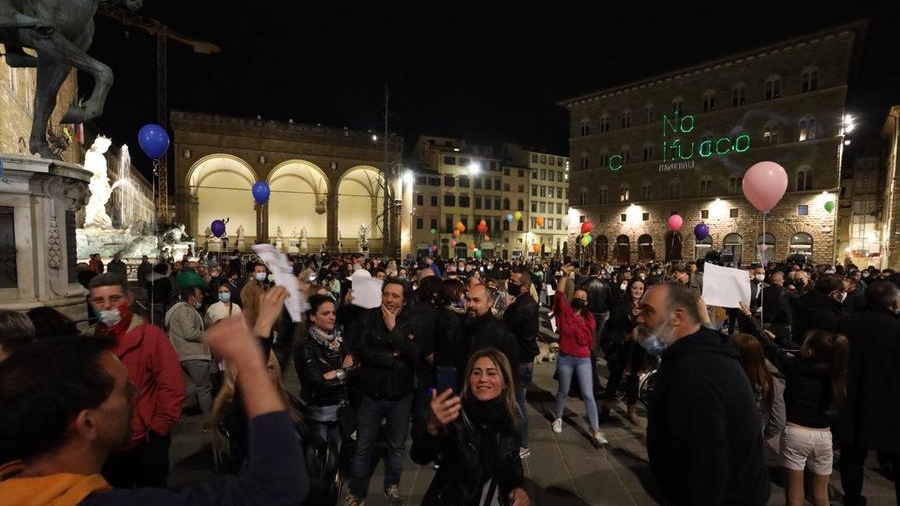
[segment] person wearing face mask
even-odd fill
[[[243,305],[243,313],[249,327],[253,328],[258,314],[259,302],[269,287],[267,267],[261,263],[257,263],[253,267],[251,278],[247,280],[240,292],[240,299]],[[257,336],[263,339],[269,340],[270,336]]]
[[[560,279],[555,296],[559,339],[559,355],[557,361],[557,370],[559,389],[556,395],[555,418],[552,424],[553,433],[562,433],[562,416],[573,376],[577,378],[591,428],[592,438],[596,444],[605,445],[608,441],[600,430],[596,402],[594,398],[591,361],[591,350],[594,344],[595,318],[588,310],[588,293],[582,288],[575,289],[571,301],[565,300],[564,292],[566,276]],[[575,269],[571,264],[567,264],[562,268],[567,275]]]
[[[814,330],[834,331],[837,321],[844,313],[843,301],[846,296],[842,278],[836,274],[824,274],[816,281],[811,290],[796,299],[793,309],[792,341],[799,345],[803,343],[808,332]]]
[[[212,407],[212,390],[213,386],[212,375],[214,371],[210,349],[203,341],[205,333],[205,324],[200,312],[202,307],[203,293],[199,287],[185,287],[180,289],[181,301],[173,305],[165,315],[165,328],[181,362],[181,367],[192,388],[186,392],[186,400],[194,401],[195,396],[204,418],[201,428],[201,432],[209,432],[209,417]]]
[[[135,400],[132,421],[133,435],[126,447],[110,456],[103,468],[103,476],[115,487],[131,488],[136,486],[165,487],[169,471],[170,432],[180,418],[185,386],[178,356],[172,344],[162,329],[146,322],[142,317],[131,312],[130,307],[134,300],[126,280],[114,274],[104,273],[96,276],[90,281],[88,301],[99,316],[100,322],[89,331],[95,337],[115,340],[112,351],[127,368],[129,380],[135,385],[138,394]]]
[[[519,268],[510,274],[507,284],[507,293],[514,300],[503,314],[503,321],[512,332],[516,339],[518,351],[518,366],[515,375],[515,396],[519,411],[519,419],[521,430],[521,442],[520,457],[527,458],[530,454],[528,432],[528,420],[526,408],[526,396],[527,390],[533,379],[534,365],[534,358],[539,352],[537,337],[539,333],[539,309],[537,303],[529,292],[532,282],[531,274],[526,268]]]
[[[771,487],[765,460],[761,422],[757,411],[754,392],[741,366],[736,345],[728,336],[703,326],[698,298],[684,285],[676,282],[665,282],[649,286],[642,299],[637,317],[636,339],[649,353],[663,357],[655,387],[651,395],[648,408],[647,447],[651,468],[667,504],[675,506],[703,505],[762,506],[768,503]]]
[[[223,318],[226,318],[231,316],[242,315],[242,310],[239,304],[232,300],[232,291],[234,287],[227,281],[218,285],[216,294],[217,298],[215,303],[211,304],[206,311],[204,320],[208,327]]]

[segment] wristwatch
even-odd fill
[[[338,369],[335,371],[336,377],[339,381],[343,381],[345,379],[346,375],[346,371],[343,369]]]

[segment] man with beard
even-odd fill
[[[526,268],[519,268],[509,275],[507,286],[507,292],[514,300],[503,314],[503,321],[512,332],[515,337],[517,345],[517,357],[519,364],[517,369],[512,371],[515,376],[516,400],[518,404],[521,434],[520,458],[527,458],[531,452],[528,445],[528,421],[526,409],[526,398],[527,390],[533,379],[534,365],[534,357],[540,352],[536,341],[539,331],[539,311],[538,304],[531,295],[529,290],[532,285],[531,273]]]
[[[179,358],[165,332],[132,312],[130,308],[134,299],[126,281],[116,274],[104,273],[93,278],[90,283],[88,301],[99,315],[100,322],[92,329],[95,337],[113,339],[116,343],[112,351],[128,370],[129,379],[138,388],[133,421],[133,438],[125,449],[109,456],[103,469],[103,475],[110,484],[117,487],[165,487],[169,471],[170,431],[180,418],[185,389]]]
[[[764,460],[762,431],[753,390],[738,360],[739,354],[734,342],[726,336],[702,326],[697,297],[683,283],[667,282],[649,286],[641,300],[636,339],[650,354],[663,356],[648,411],[647,446],[651,467],[667,503],[674,506],[720,505],[743,506],[761,506],[767,504],[770,494],[770,482]]]
[[[80,338],[44,340],[24,348],[0,366],[0,463],[0,503],[12,505],[144,506],[170,504],[189,506],[280,504],[301,504],[309,489],[305,460],[294,427],[280,394],[268,374],[258,343],[241,317],[224,319],[209,331],[206,343],[237,369],[237,385],[244,394],[244,408],[247,414],[251,457],[247,466],[240,474],[176,492],[162,488],[114,489],[99,473],[108,454],[132,441],[132,421],[141,388],[130,380],[132,373],[110,350],[117,344],[112,340]],[[287,291],[279,287],[265,303],[275,311],[264,311],[259,320],[274,319],[287,295]]]
[[[491,303],[495,295],[492,290],[483,284],[477,284],[469,287],[465,298],[467,315],[464,321],[464,325],[462,341],[468,344],[466,354],[459,354],[464,361],[454,364],[459,373],[458,378],[458,384],[460,393],[463,382],[468,378],[462,378],[461,372],[466,370],[466,365],[469,359],[476,351],[486,348],[494,348],[504,353],[509,361],[513,371],[517,371],[519,362],[519,351],[516,339],[509,327],[491,313]]]

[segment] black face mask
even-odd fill
[[[586,301],[582,299],[578,298],[572,300],[570,304],[572,308],[576,310],[580,310],[586,307]]]
[[[512,283],[507,283],[507,293],[512,297],[516,297],[522,292],[523,286],[518,284]]]

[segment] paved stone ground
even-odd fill
[[[553,408],[556,383],[552,378],[556,365],[545,362],[536,366],[534,384],[528,395],[528,410],[532,456],[524,461],[527,482],[526,489],[533,504],[559,506],[639,506],[659,504],[657,487],[650,472],[645,443],[645,423],[640,427],[634,427],[623,419],[624,406],[620,406],[613,420],[601,425],[611,443],[605,448],[597,448],[591,444],[583,404],[579,398],[568,398],[563,432],[555,435],[550,428],[550,412]],[[208,435],[200,433],[200,416],[194,415],[184,419],[173,433],[170,486],[179,487],[214,478]],[[419,504],[434,474],[432,466],[418,466],[406,457],[400,488],[408,506]],[[895,506],[893,483],[878,472],[874,458],[870,458],[866,469],[864,490],[871,506]],[[771,506],[783,506],[785,502],[776,453],[769,451],[768,461],[773,481]],[[374,471],[367,505],[378,506],[386,504],[381,488],[383,473],[383,460],[379,460]],[[285,380],[291,390],[296,391],[298,383],[293,367],[289,365]],[[834,490],[832,504],[839,505],[840,480],[836,471],[831,480]],[[769,442],[777,449],[777,439]],[[601,366],[601,375],[605,378],[606,371]]]

